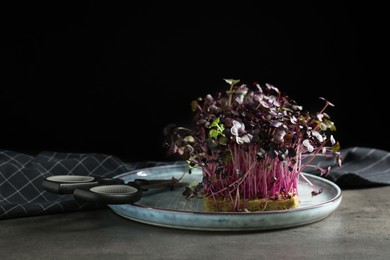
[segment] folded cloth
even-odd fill
[[[87,154],[77,153],[42,152],[35,156],[25,154],[7,150],[0,150],[0,219],[12,218],[57,213],[99,208],[104,207],[98,204],[88,203],[80,203],[75,200],[72,194],[66,195],[59,195],[48,192],[43,189],[42,184],[43,180],[48,177],[54,175],[85,175],[97,177],[111,177],[135,169],[149,167],[166,164],[165,162],[148,162],[126,163],[114,156],[110,155],[91,153]]]
[[[311,162],[312,165],[316,165],[322,168],[326,168],[331,167],[327,175],[322,176],[336,183],[340,188],[345,189],[367,188],[377,186],[390,185],[390,152],[383,150],[373,148],[361,147],[352,147],[350,148],[342,149],[341,152],[342,163],[340,167],[337,164],[335,160],[331,158],[317,157]],[[320,171],[313,168],[308,167],[303,171],[321,176]]]
[[[43,179],[53,175],[87,175],[97,177],[112,177],[131,170],[176,163],[172,162],[152,161],[127,163],[112,155],[92,153],[85,154],[76,153],[43,152],[34,156],[7,150],[0,150],[0,219],[13,218],[74,211],[101,208],[100,204],[82,203],[75,201],[73,195],[59,195],[46,192],[42,186]],[[341,150],[343,162],[341,167],[337,166],[335,160],[318,156],[310,163],[325,168],[331,167],[329,173],[323,177],[335,182],[343,189],[354,188],[366,188],[381,185],[390,185],[390,152],[373,148],[355,147]],[[307,166],[304,171],[313,174],[320,175],[319,171]]]

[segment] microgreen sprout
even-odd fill
[[[230,86],[229,91],[209,94],[204,98],[199,98],[191,103],[192,110],[196,112],[194,122],[194,128],[187,128],[171,125],[165,128],[166,140],[165,144],[168,149],[168,154],[178,154],[189,163],[190,167],[202,167],[203,179],[201,183],[203,188],[203,195],[209,198],[231,200],[235,211],[246,211],[238,201],[264,198],[276,200],[290,198],[298,194],[298,182],[300,177],[306,180],[313,188],[312,196],[320,194],[322,190],[316,190],[314,186],[302,173],[306,167],[314,167],[320,171],[322,175],[326,175],[331,168],[324,169],[311,163],[315,157],[334,157],[341,164],[339,149],[340,145],[331,133],[337,130],[329,115],[324,111],[329,107],[334,107],[332,103],[321,97],[320,99],[325,102],[324,107],[317,113],[306,112],[292,99],[270,84],[261,85],[256,82],[249,87],[245,84],[239,84],[241,80],[225,79]],[[199,185],[192,193],[187,188],[183,195],[188,198],[199,194]]]

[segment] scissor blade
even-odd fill
[[[136,179],[128,184],[132,185],[133,184],[141,188],[145,191],[146,191],[153,188],[159,188],[166,187],[172,189],[180,183],[180,180],[177,179],[173,177],[170,179],[158,179],[154,180],[140,179]]]

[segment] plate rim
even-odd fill
[[[343,193],[340,187],[333,182],[322,177],[309,173],[303,172],[301,173],[310,179],[314,179],[329,186],[337,193],[326,201],[307,206],[284,210],[261,211],[247,212],[227,212],[205,211],[196,211],[171,209],[151,207],[151,206],[136,204],[127,204],[123,207],[129,207],[134,210],[139,209],[145,211],[150,211],[171,214],[175,214],[175,213],[188,215],[207,216],[220,217],[255,216],[281,215],[298,213],[310,210],[314,210],[318,208],[325,208],[333,205],[333,209],[328,211],[320,216],[309,220],[308,221],[274,227],[241,228],[239,227],[235,228],[217,227],[212,228],[208,227],[185,226],[164,224],[156,221],[148,221],[140,219],[132,215],[127,215],[120,213],[117,209],[118,205],[107,205],[117,214],[125,218],[138,222],[151,225],[179,229],[193,230],[224,231],[258,230],[266,230],[279,229],[305,225],[319,221],[330,215],[338,207],[341,202]],[[129,171],[116,176],[113,178],[123,178],[126,176],[145,170],[164,168],[186,167],[186,163],[177,163],[175,164],[171,164],[148,167],[146,167]]]

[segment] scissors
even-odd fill
[[[41,184],[46,191],[57,194],[73,194],[76,200],[87,202],[96,202],[102,204],[132,204],[140,200],[145,191],[155,188],[167,188],[172,189],[181,181],[175,178],[162,180],[156,180],[136,179],[127,183],[125,183],[122,179],[110,178],[100,178],[91,176],[73,175],[56,175],[45,178]]]

